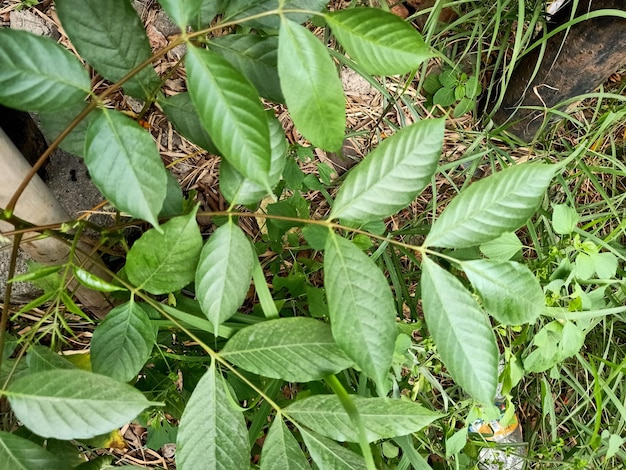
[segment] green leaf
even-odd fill
[[[66,470],[68,467],[66,462],[62,459],[29,440],[7,432],[0,431],[0,470],[34,470],[38,469],[55,470]]]
[[[240,173],[226,160],[220,161],[220,173],[219,177],[220,189],[226,200],[234,204],[240,204],[245,205],[257,203],[267,195],[267,190],[263,187],[251,180],[246,178]],[[271,154],[270,169],[268,178],[270,187],[274,187],[280,180],[286,161],[287,143],[283,129],[281,125],[274,115],[272,111],[267,112],[270,135]]]
[[[384,398],[368,398],[352,395],[351,398],[358,411],[361,420],[365,429],[368,442],[400,436],[416,432],[422,429],[442,416],[413,402]],[[296,422],[326,437],[340,441],[359,442],[358,432],[345,409],[336,395],[314,395],[294,402],[285,408],[285,413],[296,420]]]
[[[135,378],[150,356],[156,338],[153,327],[147,314],[135,301],[132,300],[124,304],[116,307],[110,311],[102,322],[95,329],[91,344],[91,360],[93,372],[105,375],[123,382],[127,382]]]
[[[218,154],[218,151],[206,130],[201,123],[200,118],[194,107],[189,93],[184,92],[168,97],[159,97],[157,101],[160,106],[177,131],[186,138],[197,145],[213,154]]]
[[[426,323],[444,363],[455,381],[471,396],[485,405],[491,405],[495,397],[498,374],[498,362],[499,354],[494,334],[487,317],[480,309],[473,297],[464,287],[459,280],[426,257],[423,257],[421,294]]]
[[[153,294],[162,294],[179,290],[194,280],[195,271],[202,248],[202,237],[196,219],[197,206],[190,214],[173,218],[161,227],[162,234],[155,229],[148,230],[135,243],[128,254],[125,270],[129,280],[136,286]]]
[[[128,0],[57,0],[55,4],[56,11],[65,31],[82,58],[92,65],[97,72],[110,81],[117,82],[129,72],[151,57],[150,45],[140,18]],[[151,66],[147,66],[122,86],[129,95],[144,99],[150,96],[160,84],[160,80]],[[58,63],[56,66],[65,73]]]
[[[485,243],[481,244],[479,248],[482,253],[489,258],[505,261],[510,259],[516,255],[523,247],[522,243],[514,232],[506,232],[498,237]]]
[[[337,151],[342,147],[346,121],[345,100],[341,82],[334,64],[325,46],[307,29],[290,20],[285,19],[281,22],[278,47],[278,70],[282,91],[289,111],[296,127],[314,146],[330,151]]]
[[[408,23],[391,13],[372,8],[350,8],[325,15],[326,21],[339,42],[346,50],[352,59],[365,69],[368,73],[376,75],[392,75],[403,74],[414,70],[423,62],[434,56],[427,46],[419,33]]]
[[[458,118],[464,115],[474,109],[475,105],[475,100],[465,97],[460,99],[454,110],[453,115],[454,118]]]
[[[195,47],[189,47],[186,58],[188,88],[193,102],[203,124],[220,152],[240,173],[264,187],[269,187],[269,173],[271,157],[268,125],[264,110],[253,85],[235,68],[224,58],[213,52]]]
[[[337,346],[328,325],[320,321],[302,317],[266,321],[242,329],[231,338],[221,352],[224,358],[244,369],[262,376],[280,379],[290,382],[307,382],[321,379],[351,366],[352,362]]]
[[[202,309],[211,323],[216,327],[236,313],[238,308],[243,304],[251,282],[253,264],[255,255],[250,242],[242,230],[232,220],[218,228],[210,237],[203,247],[195,274],[195,281],[196,293]]]
[[[363,457],[331,440],[303,428],[299,427],[302,436],[306,446],[313,460],[319,469],[346,470],[365,470],[367,467]]]
[[[72,267],[74,276],[82,285],[90,289],[102,292],[127,291],[122,287],[114,285],[87,271],[77,266]]]
[[[47,371],[45,370],[64,369],[72,369],[76,367],[65,358],[47,347],[37,345],[33,345],[28,350],[26,358],[27,364],[28,362],[29,373]]]
[[[441,152],[445,123],[445,119],[428,119],[404,128],[394,135],[384,141],[350,172],[338,193],[329,219],[341,218],[360,223],[364,223],[389,216],[406,207],[425,187],[431,180],[436,169]]]
[[[554,204],[553,206],[552,223],[554,231],[558,234],[565,235],[572,233],[578,224],[580,218],[576,210],[564,204]]]
[[[282,0],[230,0],[228,3],[228,8],[225,15],[227,18],[234,17],[231,19],[241,20],[246,27],[264,29],[278,29],[280,26],[280,17],[277,15],[265,16],[246,21],[245,19],[254,15],[258,15],[273,10],[278,10]],[[304,10],[304,12],[298,12],[284,13],[284,16],[290,20],[302,24],[313,16],[307,11],[321,11],[327,4],[329,0],[284,0],[282,7],[283,10]]]
[[[166,196],[162,206],[159,212],[159,218],[170,218],[183,214],[183,195],[182,190],[176,177],[168,171],[167,173]]]
[[[279,415],[274,420],[270,428],[262,447],[260,470],[267,470],[282,469],[289,470],[305,470],[311,468],[297,441],[288,429]]]
[[[538,206],[555,172],[555,166],[535,163],[516,165],[494,174],[471,185],[454,198],[435,222],[423,245],[451,248],[462,248],[478,245],[494,239],[506,232],[514,231],[526,222]]]
[[[248,468],[250,458],[249,453],[248,434],[243,414],[234,405],[234,398],[230,396],[225,382],[221,375],[217,374],[213,364],[198,383],[186,407],[181,419],[177,439],[176,463],[179,470],[214,469],[241,469]]]
[[[462,428],[457,431],[451,436],[446,439],[445,443],[446,455],[446,459],[450,459],[454,455],[462,451],[467,443],[468,434],[468,430],[467,426]]]
[[[192,19],[196,18],[205,0],[158,0],[161,6],[172,20],[179,26],[182,31],[186,30],[186,27],[191,24]]]
[[[224,36],[213,38],[209,44],[209,48],[226,59],[254,84],[259,93],[263,97],[276,102],[284,102],[279,80],[277,66],[278,37],[274,36],[263,36],[248,34],[231,34]]]
[[[58,265],[50,266],[33,264],[29,266],[29,271],[23,274],[14,277],[7,282],[29,282],[44,278],[51,275],[55,274],[56,275],[64,265]]]
[[[453,88],[443,87],[436,92],[433,97],[433,104],[438,105],[444,108],[450,106],[456,102],[456,100]]]
[[[464,261],[461,265],[468,278],[478,292],[486,311],[503,325],[519,325],[527,323],[533,323],[539,316],[545,307],[545,298],[538,280],[526,266],[510,261],[485,260]]]
[[[47,140],[50,142],[54,141],[68,126],[72,121],[87,105],[83,100],[75,105],[53,112],[47,112],[38,114],[43,131]],[[84,157],[86,136],[89,119],[85,118],[65,137],[59,146],[64,151],[80,157]]]
[[[90,91],[91,82],[87,71],[71,53],[48,38],[42,37],[23,31],[3,28],[0,32],[0,94],[0,103],[10,108],[38,112],[56,112],[83,102]]]
[[[8,398],[15,416],[33,432],[43,437],[51,437],[64,440],[89,438],[112,431],[127,423],[149,406],[161,404],[150,402],[137,389],[108,377],[76,369],[62,370],[58,369],[26,375],[12,382],[4,393]]]
[[[373,261],[350,241],[331,233],[327,239],[324,258],[325,283],[333,336],[337,343],[346,353],[365,373],[379,384],[383,384],[391,365],[397,333],[395,320],[396,316],[394,299],[386,279],[382,272]]]
[[[145,220],[158,227],[158,215],[166,195],[167,174],[154,141],[149,133],[135,122],[118,111],[103,109],[90,122],[87,131],[84,160],[94,183],[106,198],[110,200],[117,208],[136,217]]]

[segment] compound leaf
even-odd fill
[[[423,309],[428,329],[431,334],[443,361],[453,378],[468,394],[485,405],[491,405],[495,396],[498,376],[498,364],[499,354],[492,328],[487,317],[482,311],[472,296],[457,278],[443,269],[427,257],[423,257],[422,268],[422,284],[421,288]]]
[[[352,59],[364,68],[368,73],[376,75],[392,75],[406,73],[416,69],[421,63],[434,56],[419,33],[408,23],[393,14],[372,8],[351,8],[330,13],[325,16],[327,22],[339,42],[346,50]]]
[[[127,382],[133,379],[139,372],[150,356],[155,339],[154,329],[147,314],[135,301],[130,301],[112,309],[94,331],[91,346],[91,358],[92,370],[96,373],[102,374],[123,382]]]
[[[285,424],[279,415],[274,420],[270,428],[262,447],[260,470],[267,470],[282,469],[291,470],[306,470],[311,468],[298,443]]]
[[[151,405],[158,405],[147,400],[141,392],[131,386],[102,375],[92,373],[77,369],[56,369],[27,375],[19,378],[12,382],[4,393],[8,398],[13,411],[18,419],[33,432],[43,437],[66,440],[73,439],[84,439],[107,433],[120,427],[136,417],[141,411]]]
[[[113,82],[117,82],[129,72],[151,57],[150,45],[140,18],[130,2],[126,0],[57,0],[55,4],[56,11],[65,31],[80,55],[104,77]],[[122,86],[128,94],[139,98],[148,98],[160,84],[160,80],[151,66],[146,66]]]
[[[230,220],[228,223],[218,228],[210,237],[202,249],[199,262],[195,274],[195,284],[196,294],[202,310],[215,328],[236,313],[238,308],[242,305],[250,285],[255,254],[249,241],[242,230]]]
[[[389,216],[406,207],[424,188],[431,180],[441,153],[445,123],[444,119],[428,119],[404,128],[393,136],[385,140],[356,167],[349,174],[338,193],[330,215],[331,219],[340,218],[363,223]]]
[[[243,414],[234,405],[233,397],[229,396],[227,386],[222,376],[216,372],[213,364],[200,380],[189,400],[181,419],[177,439],[176,464],[182,470],[193,470],[202,468],[207,470],[218,469],[224,470],[248,468],[250,459],[247,429]]]
[[[33,442],[29,440],[11,433],[0,431],[0,467],[4,470],[30,470],[37,469],[58,470],[66,470],[68,467],[66,460],[55,455]]]
[[[94,183],[105,197],[111,201],[117,208],[135,217],[149,221],[153,226],[158,226],[158,215],[166,196],[167,172],[162,162],[154,141],[148,132],[131,119],[114,110],[102,109],[91,121],[87,130],[84,160]]]
[[[274,36],[263,36],[248,34],[232,34],[212,39],[208,47],[225,58],[253,83],[261,96],[276,102],[283,102],[284,98],[280,86],[277,67],[277,58],[278,38]]]
[[[161,233],[154,229],[148,230],[135,243],[127,255],[127,262],[125,266],[125,271],[130,281],[136,286],[154,294],[162,294],[179,290],[194,280],[195,271],[202,248],[202,238],[196,219],[197,206],[190,214],[173,218],[161,226]]]
[[[423,245],[450,248],[462,248],[479,245],[494,239],[506,232],[514,231],[526,222],[538,206],[555,172],[555,166],[542,164],[524,164],[510,167],[472,184],[453,199],[433,225]]]
[[[463,261],[462,267],[468,278],[479,294],[486,311],[503,325],[519,325],[527,323],[533,323],[543,311],[545,304],[545,298],[538,280],[526,266],[510,261],[484,260]]]
[[[256,203],[262,199],[267,195],[267,190],[263,187],[251,180],[246,178],[240,173],[227,161],[223,160],[220,164],[220,174],[219,179],[220,185],[220,189],[226,200],[234,204],[238,204],[247,205]],[[271,110],[267,114],[270,133],[271,156],[269,176],[269,184],[272,188],[279,182],[286,163],[287,143],[283,129]]]
[[[11,108],[28,111],[43,112],[57,112],[69,107],[80,105],[90,92],[91,83],[88,72],[71,53],[48,38],[42,37],[24,31],[2,28],[0,32],[0,94],[0,103]]]
[[[338,151],[343,144],[346,118],[345,103],[341,81],[325,46],[307,29],[292,21],[285,19],[281,22],[278,45],[278,70],[282,91],[289,111],[296,127],[314,145],[329,151]]]
[[[280,319],[267,321],[242,329],[231,338],[222,351],[224,358],[248,371],[264,376],[292,382],[307,382],[321,379],[351,366],[352,362],[336,344],[328,324],[310,318],[298,317]]]
[[[189,47],[186,58],[188,88],[193,102],[201,121],[224,158],[230,162],[241,174],[265,187],[270,186],[268,181],[271,156],[267,119],[255,88],[244,76],[225,59],[216,53],[195,47]]]
[[[347,470],[365,470],[367,467],[363,457],[331,440],[303,428],[299,427],[302,436],[306,446],[313,460],[320,469]]]
[[[395,321],[396,315],[394,299],[385,276],[372,260],[350,241],[332,233],[327,237],[324,259],[325,282],[332,332],[337,343],[344,351],[365,373],[379,384],[384,382],[391,364],[397,332]]]
[[[417,432],[442,416],[413,402],[383,398],[366,398],[358,396],[350,396],[357,409],[365,430],[368,442],[405,435]],[[285,409],[285,413],[296,420],[300,424],[326,437],[340,441],[359,442],[358,431],[339,399],[336,395],[315,395],[294,402]]]

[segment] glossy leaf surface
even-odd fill
[[[233,397],[229,397],[225,381],[212,366],[199,381],[187,404],[181,419],[177,439],[176,464],[182,470],[211,469],[243,469],[249,467],[249,455],[248,434],[243,414],[234,406]]]
[[[308,318],[298,317],[266,321],[243,329],[233,336],[222,351],[223,357],[246,370],[263,376],[280,379],[290,382],[307,382],[321,379],[328,375],[336,373],[351,366],[352,362],[336,344],[328,325],[320,321]]]
[[[327,239],[324,257],[325,285],[333,335],[337,343],[352,360],[370,377],[382,385],[391,364],[397,332],[395,321],[396,315],[394,299],[386,279],[382,272],[370,258],[351,242],[332,233]]]
[[[498,364],[499,354],[492,328],[487,318],[471,295],[456,277],[446,271],[428,258],[424,256],[422,266],[422,301],[426,323],[444,363],[455,381],[471,396],[485,405],[491,405],[495,395],[498,376]]]
[[[141,20],[129,1],[125,0],[55,0],[55,8],[64,29],[81,56],[104,77],[113,82],[117,82],[129,72],[152,56],[150,45]],[[144,99],[152,94],[161,83],[152,66],[148,65],[122,86],[129,95]]]
[[[278,58],[278,70],[282,91],[289,111],[296,127],[313,145],[329,151],[338,151],[343,143],[346,119],[345,108],[345,101],[341,82],[336,69],[324,45],[307,29],[288,19],[281,22],[279,37]]]
[[[243,302],[250,286],[254,258],[254,254],[250,242],[241,229],[230,220],[228,223],[218,228],[210,237],[202,249],[195,277],[196,295],[203,311],[211,323],[216,327],[235,314]]]
[[[167,173],[152,137],[134,121],[117,111],[111,110],[102,110],[91,121],[87,130],[84,160],[94,183],[105,197],[111,201],[117,208],[137,218],[145,220],[158,227],[158,215],[166,195]]]
[[[361,420],[364,425],[368,442],[404,435],[417,432],[442,416],[413,402],[383,398],[366,398],[353,395],[351,398],[358,411]],[[340,441],[358,442],[359,438],[357,429],[336,395],[315,395],[294,402],[285,408],[285,413],[292,417],[300,424],[326,437]]]
[[[149,358],[156,339],[154,329],[146,312],[133,300],[118,306],[109,312],[103,321],[94,330],[91,346],[91,362],[93,372],[106,375],[122,382],[128,382],[136,376]]]
[[[391,13],[372,8],[352,8],[333,12],[326,15],[326,20],[334,34],[353,60],[363,67],[368,73],[376,75],[387,75],[404,74],[416,69],[421,63],[434,56],[427,46],[419,33],[408,23]]]
[[[128,254],[125,271],[129,279],[134,285],[154,294],[162,294],[175,291],[180,289],[193,281],[196,268],[202,247],[202,237],[195,217],[197,210],[197,206],[190,214],[172,218],[166,223],[162,225],[162,234],[155,229],[148,230],[135,243]]]
[[[44,112],[56,112],[79,104],[84,101],[90,91],[91,82],[87,71],[71,53],[48,38],[42,37],[23,31],[3,28],[0,33],[0,103],[8,107],[26,111]]]
[[[264,110],[254,86],[235,68],[224,58],[213,52],[190,46],[186,58],[188,85],[192,100],[203,124],[211,138],[225,159],[229,161],[241,174],[265,187],[269,185],[268,179],[271,159],[268,125]]]
[[[404,208],[429,184],[436,169],[441,153],[445,123],[444,119],[428,119],[404,128],[391,137],[385,140],[349,173],[337,195],[330,217],[332,219],[340,218],[363,223],[389,216]]]
[[[155,404],[148,401],[141,392],[130,386],[105,376],[76,369],[60,370],[56,369],[27,375],[12,382],[5,393],[17,418],[33,432],[43,437],[51,437],[64,440],[89,438],[106,433],[120,427],[136,417],[140,412],[149,406]]]
[[[494,239],[506,232],[514,231],[526,222],[536,210],[555,172],[555,166],[541,164],[523,164],[510,167],[472,184],[451,201],[433,225],[423,245],[451,248],[460,248],[478,245]]]

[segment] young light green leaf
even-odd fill
[[[240,173],[264,187],[268,187],[270,163],[271,158],[268,125],[264,110],[253,85],[235,68],[224,58],[213,52],[195,47],[189,47],[186,58],[188,88],[193,102],[203,124],[220,152]]]
[[[351,242],[333,233],[327,238],[324,259],[325,282],[332,332],[337,343],[344,351],[365,373],[379,384],[383,383],[391,365],[397,333],[395,320],[396,316],[394,299],[386,279],[382,272],[371,259]]]
[[[336,373],[351,366],[352,362],[335,343],[329,326],[321,321],[302,317],[266,321],[242,329],[231,338],[221,352],[224,358],[244,369],[266,377],[281,379],[290,382],[307,382],[321,379],[326,376]]]
[[[218,154],[218,151],[206,130],[203,126],[198,115],[194,107],[190,96],[188,92],[184,92],[168,97],[159,97],[157,101],[160,106],[177,131],[192,142],[213,154]]]
[[[148,230],[135,243],[128,254],[125,270],[129,280],[136,286],[154,294],[162,294],[178,290],[193,281],[196,268],[202,247],[202,237],[196,219],[197,206],[190,214],[173,218],[161,227],[162,234],[155,229]]]
[[[253,263],[255,254],[249,241],[241,229],[230,220],[228,223],[218,228],[210,237],[202,249],[195,276],[195,284],[196,294],[202,309],[211,323],[216,327],[235,314],[244,301],[251,282]]]
[[[68,466],[64,459],[51,453],[35,443],[18,435],[2,431],[0,431],[0,470],[33,470],[37,469],[56,470],[66,470]]]
[[[77,266],[73,266],[73,273],[75,278],[84,286],[90,289],[102,292],[127,291],[125,288],[112,284],[104,280],[90,272]]]
[[[278,70],[282,91],[291,116],[298,130],[314,145],[329,151],[338,151],[343,143],[346,119],[345,100],[341,83],[336,69],[324,45],[307,29],[290,20],[284,19],[280,27],[278,47]]]
[[[272,470],[276,469],[295,470],[306,470],[311,468],[297,441],[288,429],[279,415],[274,420],[263,444],[260,467],[261,470]]]
[[[326,21],[339,42],[346,50],[352,59],[365,69],[368,73],[376,75],[389,75],[404,74],[416,69],[421,63],[434,56],[419,33],[408,23],[393,14],[373,8],[352,8],[333,12],[325,15]]]
[[[463,261],[461,265],[469,279],[479,294],[486,311],[503,325],[518,325],[534,322],[544,309],[545,301],[544,295],[538,280],[526,266],[510,261],[486,260]]]
[[[530,163],[532,164],[515,165],[472,184],[453,199],[433,225],[423,245],[451,248],[462,248],[478,245],[494,239],[506,232],[514,231],[526,222],[538,206],[554,174],[556,167],[551,165]]]
[[[274,36],[263,36],[252,34],[231,34],[212,39],[208,46],[212,50],[225,58],[253,83],[261,96],[276,102],[284,102],[279,80],[277,66],[278,37]]]
[[[554,204],[553,206],[552,223],[554,230],[557,234],[564,235],[572,233],[578,224],[580,218],[576,210],[565,204]]]
[[[480,309],[473,297],[456,277],[446,271],[428,258],[423,256],[422,269],[422,283],[421,290],[424,313],[427,325],[443,361],[455,381],[471,396],[485,405],[491,405],[495,396],[497,383],[499,354],[492,328],[487,317]]]
[[[192,19],[196,18],[203,4],[204,0],[159,0],[159,3],[173,21],[179,26],[182,31],[186,30],[186,27],[191,24]]]
[[[57,369],[26,375],[12,382],[5,393],[17,418],[33,432],[43,437],[63,440],[88,438],[107,433],[124,425],[149,406],[161,404],[148,401],[141,392],[130,386],[105,376],[76,369]]]
[[[240,173],[226,160],[222,160],[220,164],[220,172],[219,179],[220,189],[226,200],[234,204],[240,204],[245,205],[257,203],[267,195],[267,190],[263,187],[251,180],[246,178]],[[287,143],[283,129],[281,125],[271,111],[267,112],[270,134],[271,154],[270,169],[268,178],[270,187],[274,187],[280,180],[286,161]]]
[[[213,364],[198,383],[188,402],[181,419],[177,439],[176,465],[180,470],[213,469],[241,469],[248,468],[250,458],[249,453],[248,434],[243,414],[233,404],[234,397],[230,396],[225,382]]]
[[[64,29],[81,56],[104,77],[113,82],[117,82],[129,72],[151,57],[150,45],[140,18],[128,0],[55,0],[55,8]],[[160,80],[152,67],[148,65],[123,85],[125,91],[132,96],[145,99],[150,96],[160,84]]]
[[[58,273],[63,266],[61,265],[52,266],[38,265],[31,265],[28,272],[14,277],[7,282],[29,282],[33,281]]]
[[[384,398],[367,398],[354,395],[350,397],[356,407],[365,429],[368,442],[404,435],[417,432],[442,416],[421,406],[414,402]],[[294,402],[285,408],[284,412],[298,423],[326,437],[340,441],[359,442],[358,432],[345,409],[336,395],[315,395]]]
[[[425,187],[431,180],[436,168],[441,152],[445,123],[444,119],[428,119],[404,128],[391,137],[385,140],[349,173],[337,196],[331,212],[330,219],[340,218],[363,223],[389,216],[406,207]]]
[[[73,120],[88,104],[82,101],[76,104],[54,112],[44,112],[38,114],[42,128],[46,138],[50,142],[54,141],[68,126]],[[59,146],[64,151],[80,157],[84,157],[86,135],[89,119],[85,118],[64,138]]]
[[[135,378],[150,356],[156,338],[153,327],[147,314],[135,301],[131,300],[112,309],[94,331],[91,346],[91,360],[93,372],[105,375],[123,382],[127,382]]]
[[[331,440],[298,426],[306,446],[313,460],[319,469],[346,470],[364,470],[368,468],[363,457]]]
[[[26,357],[29,373],[38,372],[49,370],[62,369],[72,369],[76,367],[65,358],[47,347],[37,345],[33,345],[28,350]]]
[[[481,244],[479,248],[482,254],[489,258],[504,261],[508,260],[515,256],[523,247],[522,243],[514,232],[506,232],[498,237],[485,243]]]
[[[90,122],[87,131],[84,161],[94,183],[106,198],[110,200],[117,208],[136,217],[145,220],[158,227],[158,215],[166,195],[167,173],[152,137],[134,121],[117,111],[103,109]]]
[[[246,18],[281,8],[286,11],[293,10],[301,10],[297,12],[282,13],[286,18],[300,24],[305,22],[313,16],[307,12],[316,11],[321,11],[327,4],[329,0],[229,0],[225,17],[240,20],[247,27],[265,29],[278,29],[280,26],[280,17],[277,15],[263,16],[246,21]]]
[[[27,111],[44,112],[56,112],[83,102],[90,91],[91,84],[88,72],[73,55],[50,39],[19,30],[1,28],[0,33],[0,95],[0,103],[8,107]]]

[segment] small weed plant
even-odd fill
[[[43,283],[44,295],[16,313],[13,320],[37,305],[47,304],[54,328],[42,336],[2,334],[1,394],[8,406],[0,436],[0,468],[49,469],[83,468],[78,448],[98,447],[120,427],[137,418],[148,430],[148,447],[176,442],[175,462],[178,469],[306,469],[442,468],[428,455],[439,454],[461,468],[473,468],[478,447],[490,445],[479,437],[468,444],[467,423],[501,416],[493,401],[498,391],[508,403],[505,419],[512,418],[514,389],[526,374],[538,373],[546,419],[554,419],[550,381],[560,377],[560,364],[579,354],[588,333],[606,315],[623,313],[624,292],[618,275],[623,252],[586,228],[571,204],[550,205],[547,198],[554,184],[565,185],[566,166],[581,154],[577,149],[564,160],[495,165],[490,175],[464,186],[443,208],[437,207],[435,178],[442,171],[445,118],[423,118],[399,127],[335,184],[322,164],[319,177],[298,173],[297,160],[307,149],[289,149],[283,128],[266,103],[283,103],[296,128],[315,148],[337,153],[347,136],[345,99],[335,60],[369,77],[411,74],[438,54],[410,24],[379,8],[355,7],[329,12],[325,1],[269,0],[246,1],[160,0],[160,5],[183,32],[153,55],[138,15],[127,0],[55,0],[59,20],[80,57],[111,85],[94,91],[87,66],[58,43],[21,31],[0,29],[0,104],[36,113],[54,140],[37,166],[58,146],[82,157],[97,188],[119,212],[118,228],[103,228],[81,221],[42,229],[16,217],[14,211],[25,182],[0,214],[19,231],[37,231],[69,241],[72,255],[63,266],[38,266],[12,280]],[[159,107],[179,133],[220,158],[219,189],[229,205],[225,211],[200,213],[192,192],[185,194],[164,165],[152,135],[133,117],[110,107],[110,96],[119,92]],[[95,327],[88,357],[58,355],[66,326],[59,308],[84,316],[66,288],[71,280],[107,295],[116,305]],[[79,261],[77,240],[86,229],[99,230],[103,246],[116,239],[119,226],[149,226],[124,254],[124,264],[104,280]],[[434,105],[454,106],[455,117],[472,110],[482,89],[477,77],[446,68],[424,85]],[[421,234],[388,231],[383,221],[409,206],[418,197],[433,197],[430,221]],[[167,97],[151,62],[183,45],[186,91]],[[603,429],[598,415],[587,432],[588,454],[614,459],[622,442],[618,430]],[[583,357],[588,377],[605,377],[590,392],[598,397],[617,386],[623,370],[610,359]],[[515,232],[522,227],[537,251],[542,245],[534,229],[543,219],[551,250],[532,255]],[[314,217],[307,191],[320,190],[330,207],[326,214]],[[324,26],[337,45],[333,50],[302,25],[309,20]],[[262,234],[253,237],[240,227],[249,217],[264,223]],[[545,451],[544,459],[560,459],[563,446]],[[212,221],[213,231],[202,233],[198,216]],[[5,302],[2,326],[10,323],[9,305]],[[557,442],[562,436],[554,434],[543,442]],[[599,368],[614,370],[608,377]]]

